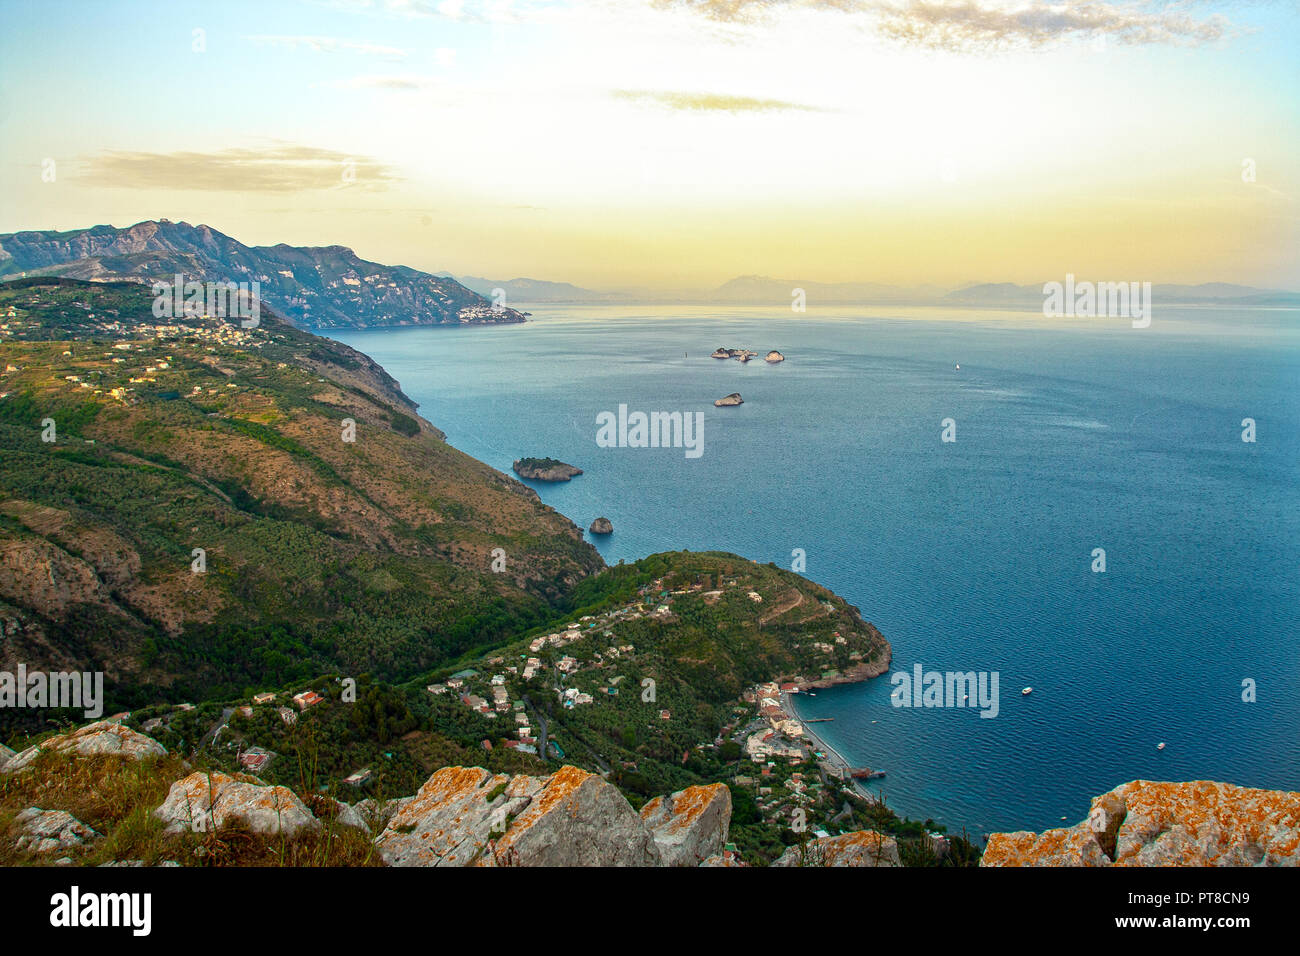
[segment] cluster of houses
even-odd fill
[[[752,695],[760,716],[766,725],[753,732],[746,740],[744,749],[754,763],[759,763],[774,759],[788,759],[794,762],[800,762],[808,758],[809,750],[804,740],[803,726],[798,719],[786,713],[783,706],[783,694],[798,692],[795,684],[778,685],[775,681],[756,685]]]

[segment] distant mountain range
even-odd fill
[[[188,281],[258,282],[261,299],[277,314],[304,328],[367,328],[396,326],[523,323],[523,314],[511,308],[495,309],[487,299],[450,278],[439,277],[404,266],[387,266],[362,259],[345,246],[297,247],[284,244],[253,248],[205,225],[164,220],[140,222],[126,229],[105,225],[70,231],[28,231],[0,235],[0,278],[49,275],[97,281],[120,279],[139,282],[170,281],[179,273]]]
[[[795,289],[802,289],[808,304],[885,304],[1038,307],[1044,302],[1043,284],[1019,285],[1012,283],[971,283],[956,288],[930,284],[903,286],[872,282],[827,283],[797,279],[777,279],[764,276],[750,275],[737,277],[713,289],[646,290],[642,289],[594,290],[567,283],[531,279],[495,280],[474,276],[457,277],[461,284],[490,299],[503,289],[506,302],[518,307],[547,303],[721,303],[765,305],[791,302]],[[1300,306],[1300,293],[1223,283],[1207,283],[1198,285],[1154,284],[1152,294],[1156,303]]]
[[[1218,282],[1195,285],[1153,284],[1151,295],[1155,303],[1206,304],[1228,304],[1248,306],[1277,305],[1300,306],[1300,293],[1257,288]],[[1041,305],[1044,299],[1043,284],[1031,285],[1018,285],[1011,283],[984,283],[952,291],[943,297],[945,302],[967,305],[1012,306]]]
[[[506,303],[577,302],[630,301],[629,294],[624,292],[602,292],[584,288],[565,282],[554,282],[525,278],[518,278],[510,280],[495,280],[474,276],[453,277],[448,273],[443,273],[449,278],[456,278],[460,284],[492,301],[496,301],[497,290],[504,290]]]

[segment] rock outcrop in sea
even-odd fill
[[[783,354],[776,350],[773,350],[768,352],[765,358],[766,362],[774,364],[785,361]]]
[[[604,535],[611,534],[613,530],[612,524],[608,518],[604,517],[598,517],[592,523],[589,529],[590,533]]]
[[[991,834],[981,861],[981,866],[1300,866],[1300,792],[1261,790],[1208,781],[1174,783],[1134,780],[1094,799],[1087,819],[1072,827],[1050,829],[1040,833],[1025,831]]]
[[[724,397],[714,401],[714,407],[724,407],[737,406],[744,403],[740,393],[732,393]]]
[[[512,469],[521,477],[535,480],[553,482],[569,481],[573,477],[583,474],[581,469],[555,459],[545,459],[525,458],[513,462]]]

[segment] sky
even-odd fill
[[[985,281],[1036,283],[1070,274],[1097,281],[1230,282],[1300,291],[1300,8],[1294,0],[1099,0],[1053,3],[1030,0],[226,0],[220,3],[0,0],[0,232],[129,224],[158,217],[207,224],[248,244],[347,245],[369,260],[503,280],[524,276],[599,288],[708,289],[741,274],[817,281],[952,286]]]

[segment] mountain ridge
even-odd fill
[[[452,279],[436,276],[405,266],[388,266],[360,258],[346,245],[300,247],[282,243],[270,246],[248,246],[209,226],[148,219],[124,228],[102,225],[70,231],[23,231],[0,235],[0,279],[43,274],[97,281],[171,282],[178,273],[187,280],[221,282],[258,282],[261,300],[281,317],[302,328],[371,328],[429,325],[502,324],[525,322],[523,312],[498,306]]]

